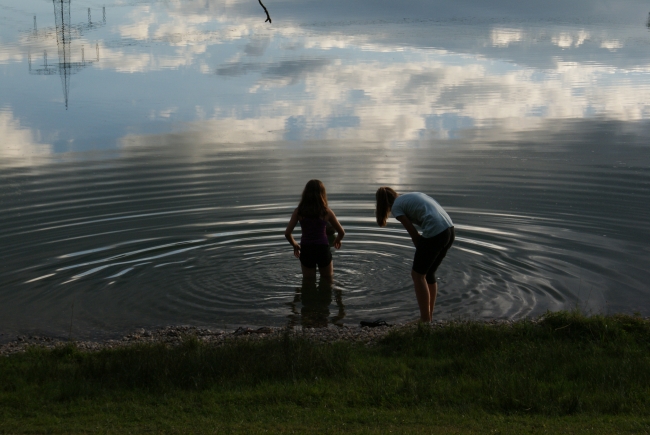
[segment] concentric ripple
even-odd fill
[[[240,151],[207,147],[195,150],[190,159],[166,148],[153,148],[105,159],[51,163],[36,170],[16,168],[3,172],[3,216],[0,222],[0,239],[3,247],[0,300],[0,329],[10,332],[42,331],[63,335],[87,336],[117,333],[136,327],[182,324],[222,326],[253,325],[293,325],[316,326],[355,324],[364,319],[382,318],[390,322],[414,320],[418,313],[409,272],[414,250],[407,233],[395,219],[381,229],[374,221],[374,189],[387,183],[400,191],[425,191],[438,199],[455,221],[457,240],[437,273],[440,289],[435,317],[516,318],[540,314],[547,310],[578,308],[593,312],[636,311],[647,301],[648,222],[642,219],[648,207],[637,199],[648,197],[648,171],[613,168],[598,164],[581,165],[553,162],[556,172],[549,178],[547,160],[518,158],[535,152],[520,150],[517,158],[488,150],[448,149],[431,154],[425,149],[305,148],[301,150],[271,148]],[[302,283],[299,263],[284,237],[284,230],[306,179],[321,177],[328,188],[330,204],[347,232],[341,250],[333,250],[335,277],[333,285]],[[412,171],[396,177],[386,161],[400,161]],[[460,168],[474,168],[470,175]],[[571,152],[560,149],[558,157]]]

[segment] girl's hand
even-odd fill
[[[338,250],[341,246],[341,239],[345,236],[345,232],[332,210],[328,208],[328,213],[327,220],[332,226],[335,231],[336,231],[337,235],[332,245]]]
[[[397,220],[400,221],[411,237],[413,243],[416,248],[421,237],[419,233],[410,220],[406,215],[401,215],[396,217]]]
[[[293,231],[298,222],[298,209],[296,208],[292,214],[288,225],[285,231],[285,237],[292,246],[294,250],[294,256],[299,259],[300,256],[300,246],[295,240],[292,235],[292,231]]]

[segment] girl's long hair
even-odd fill
[[[376,193],[376,208],[375,213],[377,222],[380,227],[386,226],[386,222],[392,206],[394,202],[398,195],[393,189],[389,187],[383,186],[378,189]]]
[[[321,218],[326,215],[328,208],[327,196],[325,186],[320,180],[314,179],[308,181],[302,193],[301,201],[298,206],[298,214],[300,218]]]

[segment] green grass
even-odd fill
[[[546,315],[539,323],[520,321],[511,326],[489,326],[476,322],[458,322],[442,328],[420,327],[390,334],[378,346],[370,348],[349,343],[317,344],[291,335],[258,342],[234,342],[221,347],[207,346],[190,337],[180,346],[143,345],[91,353],[80,352],[73,345],[51,351],[34,348],[24,354],[0,358],[0,433],[265,433],[343,433],[604,433],[650,433],[650,321],[631,316],[590,316],[564,312]]]

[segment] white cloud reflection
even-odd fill
[[[41,143],[36,134],[29,129],[22,127],[19,121],[15,118],[10,110],[3,108],[0,112],[0,159],[2,167],[25,166],[32,166],[38,158],[44,155],[49,155],[52,151],[51,145]]]
[[[519,42],[523,40],[524,34],[521,29],[500,28],[496,28],[492,29],[490,36],[493,45],[498,46],[507,46],[512,43]]]
[[[650,117],[650,84],[646,78],[643,86],[631,79],[633,73],[607,67],[566,62],[558,62],[555,70],[546,71],[512,68],[507,71],[495,70],[489,61],[470,59],[452,59],[455,55],[444,55],[413,62],[394,63],[372,62],[340,65],[335,63],[316,63],[312,69],[304,68],[298,75],[303,82],[306,98],[298,101],[283,98],[279,91],[294,82],[295,76],[279,77],[262,75],[251,88],[251,92],[275,92],[278,97],[275,102],[261,106],[255,117],[246,121],[244,111],[227,114],[216,106],[214,112],[219,124],[232,130],[227,140],[236,141],[254,133],[256,129],[291,130],[291,120],[299,124],[300,132],[297,138],[345,139],[395,142],[418,139],[431,134],[440,138],[453,137],[454,133],[465,128],[488,127],[498,121],[501,126],[515,130],[536,129],[542,119],[575,119],[598,116],[624,121],[637,121]]]
[[[582,45],[586,40],[590,38],[590,33],[583,30],[576,31],[570,32],[563,31],[558,33],[551,37],[551,41],[556,45],[563,48],[578,47]]]
[[[615,51],[623,47],[623,45],[621,41],[617,40],[604,40],[606,41],[602,41],[600,45],[601,47],[611,51]]]
[[[176,65],[189,65],[215,44],[254,42],[262,28],[270,54],[255,62],[240,52],[215,68],[219,76],[244,78],[250,83],[246,92],[256,94],[273,93],[273,102],[261,104],[250,119],[248,106],[204,107],[203,113],[213,113],[213,126],[225,141],[237,142],[276,139],[282,134],[296,138],[345,139],[395,142],[420,139],[424,136],[451,137],[460,129],[488,126],[497,121],[514,129],[536,128],[540,119],[599,116],[626,121],[645,119],[650,115],[650,59],[633,74],[629,71],[592,62],[584,63],[554,59],[554,68],[535,69],[480,56],[457,54],[448,50],[432,50],[374,41],[370,33],[308,32],[297,26],[263,27],[257,18],[230,20],[222,15],[214,18],[222,28],[208,32],[196,31],[208,22],[205,14],[196,14],[180,8],[168,10],[168,22],[161,16],[154,19],[157,25],[150,24],[151,11],[144,7],[138,14],[149,14],[147,19],[143,18],[139,37],[147,39],[169,39],[169,35],[183,35],[169,45],[190,47],[200,43],[200,50],[178,52]],[[613,50],[623,47],[618,40],[606,39],[608,34],[594,34],[584,29],[549,28],[529,30],[496,26],[489,33],[492,46],[505,47],[517,43],[543,40],[562,48],[577,48],[592,40],[597,48]],[[304,87],[298,96],[291,89],[297,85]],[[397,58],[387,57],[385,53],[401,53]],[[200,70],[212,72],[203,61]],[[282,47],[298,47],[298,53],[286,49]],[[165,63],[159,60],[157,67]]]

